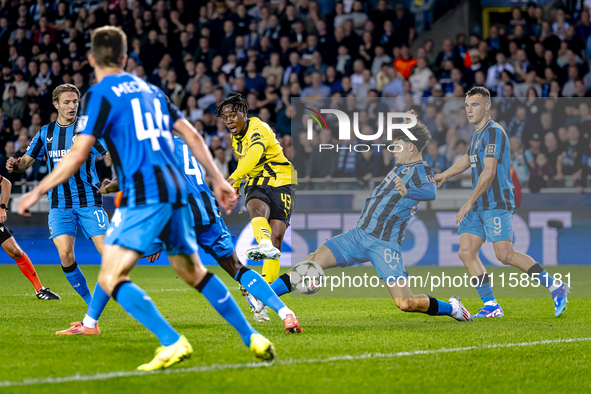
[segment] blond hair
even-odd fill
[[[55,88],[52,94],[52,98],[53,102],[58,102],[58,104],[62,93],[69,92],[75,92],[77,95],[78,99],[80,99],[80,91],[75,85],[66,83],[66,84],[59,85],[59,86]]]

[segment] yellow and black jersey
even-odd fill
[[[228,177],[236,181],[234,186],[237,187],[245,174],[247,178],[247,186],[259,185],[276,187],[293,184],[297,184],[297,173],[291,164],[284,155],[282,148],[276,138],[274,133],[267,123],[262,122],[259,118],[252,117],[247,120],[247,131],[240,136],[232,135],[232,146],[239,159],[238,165],[235,171]]]

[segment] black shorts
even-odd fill
[[[269,220],[279,220],[284,222],[289,227],[291,215],[295,207],[296,198],[295,191],[295,187],[292,185],[287,185],[276,187],[258,185],[260,186],[253,185],[245,187],[246,200],[246,204],[253,199],[257,199],[262,201],[270,207],[270,213]]]
[[[4,224],[0,223],[0,245],[12,237],[12,234],[14,232],[7,227]]]

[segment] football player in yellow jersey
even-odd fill
[[[230,96],[222,101],[216,110],[216,116],[223,119],[232,136],[232,146],[239,159],[237,168],[229,177],[228,182],[236,188],[238,195],[242,178],[246,176],[245,196],[247,209],[250,215],[253,230],[258,246],[247,250],[247,258],[257,261],[264,260],[262,275],[268,283],[274,282],[279,275],[281,247],[295,204],[295,186],[297,182],[297,173],[285,155],[270,126],[255,117],[247,118],[248,104],[239,93],[232,92]],[[269,320],[263,310],[263,315],[255,318],[260,321]]]

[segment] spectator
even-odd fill
[[[363,6],[362,2],[357,0],[353,4],[353,12],[349,16],[349,20],[353,21],[355,32],[358,36],[364,35],[364,27],[365,23],[368,19],[368,15],[363,11]]]
[[[403,85],[402,80],[399,79],[397,70],[393,67],[388,67],[387,72],[390,81],[384,88],[382,93],[384,97],[397,97],[403,93]]]
[[[519,105],[516,110],[514,115],[511,119],[506,129],[507,135],[510,137],[515,137],[521,140],[524,136],[527,131],[526,129],[527,125],[527,111],[525,106]],[[521,180],[522,179],[519,172],[517,174]]]
[[[262,77],[266,78],[270,75],[276,75],[276,87],[280,87],[282,80],[284,70],[280,63],[280,58],[279,53],[273,52],[270,56],[270,64],[264,67],[261,74]]]
[[[484,85],[492,91],[496,91],[500,78],[502,71],[509,71],[512,75],[515,71],[514,68],[510,64],[506,63],[506,59],[504,53],[498,52],[495,57],[497,62],[492,66],[488,69],[486,81]]]
[[[576,96],[576,91],[575,80],[577,80],[579,76],[578,68],[575,66],[568,66],[568,81],[564,85],[562,89],[562,97],[572,97]]]
[[[429,167],[433,170],[435,174],[439,174],[446,170],[450,167],[449,161],[445,155],[439,154],[439,144],[437,140],[433,139],[428,142],[426,152],[424,155],[424,159],[427,163]]]
[[[331,94],[331,89],[327,86],[322,84],[322,77],[319,72],[314,72],[311,77],[312,77],[312,82],[310,86],[304,89],[303,89],[301,93],[302,97],[329,97]]]
[[[415,38],[415,34],[414,19],[412,14],[405,8],[403,4],[398,3],[395,7],[395,16],[392,21],[393,23],[394,31],[396,31],[394,47],[410,46],[410,47]]]
[[[141,47],[140,59],[145,70],[147,74],[151,74],[158,64],[160,60],[165,55],[165,49],[163,44],[158,41],[158,33],[156,29],[149,31],[148,38],[148,42]]]
[[[228,178],[230,174],[229,166],[229,162],[227,159],[225,149],[221,146],[217,146],[219,147],[215,148],[213,154],[214,158],[214,162],[224,177],[224,178]]]
[[[455,143],[454,152],[454,158],[452,162],[452,166],[456,164],[463,156],[467,154],[467,142],[461,139]],[[472,175],[471,167],[466,170],[458,175],[459,179],[470,179]]]
[[[362,83],[357,84],[353,86],[353,91],[356,97],[358,97],[358,101],[364,99],[362,98],[368,97],[368,92],[373,89],[375,90],[376,88],[375,82],[371,76],[372,74],[370,70],[364,69],[362,72]]]
[[[245,81],[245,87],[246,91],[251,92],[253,91],[259,94],[263,92],[267,86],[266,78],[258,74],[257,73],[256,66],[254,62],[249,62],[246,67],[246,74],[244,79]]]
[[[303,74],[303,67],[300,63],[300,58],[298,52],[292,52],[289,57],[289,65],[285,69],[283,76],[283,84],[289,83],[291,74],[294,74],[298,76],[298,80],[300,78],[300,74]]]
[[[526,184],[529,180],[529,170],[528,163],[525,158],[523,148],[523,144],[520,138],[516,137],[510,137],[509,141],[511,153],[511,167],[514,169],[519,180],[522,185]]]
[[[169,69],[171,70],[166,71],[165,78],[165,83],[163,87],[162,87],[164,92],[171,100],[177,107],[181,107],[181,103],[182,103],[185,95],[185,91],[181,85],[177,81],[177,77],[176,73],[174,69]]]
[[[417,59],[411,57],[409,46],[403,45],[400,50],[401,56],[395,60],[394,65],[397,70],[403,78],[408,79],[414,66],[417,65]]]
[[[23,101],[16,96],[16,87],[12,85],[8,87],[8,98],[2,102],[2,107],[3,111],[6,116],[11,119],[19,119],[23,117],[24,112]]]
[[[558,181],[563,181],[565,176],[572,176],[572,181],[575,182],[580,178],[583,152],[585,148],[580,142],[580,131],[576,125],[568,126],[567,133],[567,138],[568,138],[566,147],[558,157],[556,166],[557,170],[557,174],[555,178]]]
[[[553,177],[555,173],[548,159],[544,153],[538,153],[535,159],[533,167],[530,172],[529,185],[530,192],[535,193],[541,189],[547,186],[546,179]]]
[[[349,56],[349,51],[346,46],[342,45],[338,47],[338,53],[336,65],[335,67],[340,76],[350,75],[352,72],[352,62],[350,54]]]
[[[323,178],[327,182],[331,182],[336,169],[338,157],[338,153],[333,149],[326,150],[321,152],[319,148],[321,144],[333,144],[332,135],[329,129],[324,129],[320,132],[319,139],[319,143],[315,145],[311,152],[309,165],[307,169],[306,176],[312,178]]]

